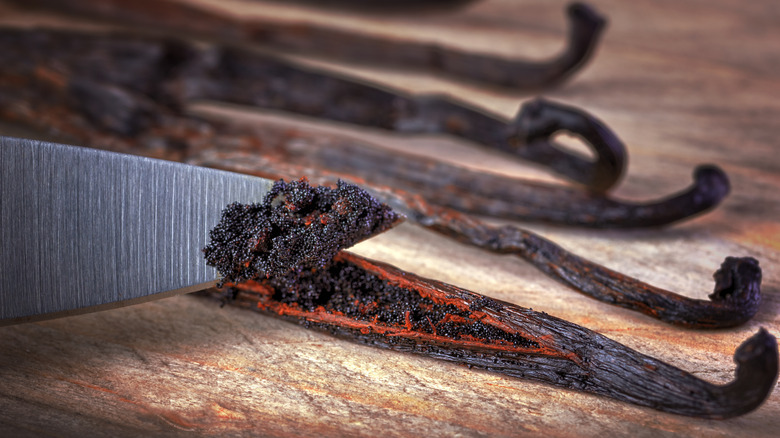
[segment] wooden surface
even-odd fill
[[[776,390],[759,410],[731,421],[706,421],[665,414],[598,397],[476,371],[429,359],[354,345],[281,321],[190,296],[183,296],[137,306],[63,319],[0,328],[0,436],[181,436],[550,436],[771,436],[780,430],[780,391]],[[639,231],[595,231],[522,224],[591,259],[654,284],[702,299],[712,290],[712,274],[727,255],[757,257],[764,271],[763,306],[755,320],[738,329],[709,332],[679,329],[581,296],[515,259],[492,255],[456,243],[407,224],[358,246],[355,251],[417,273],[570,320],[711,381],[724,383],[733,379],[733,350],[761,326],[780,336],[780,161],[777,148],[780,120],[780,8],[772,1],[593,1],[611,19],[604,41],[592,64],[566,85],[545,95],[584,108],[601,118],[625,140],[630,154],[629,172],[615,194],[636,199],[656,198],[686,186],[697,163],[716,163],[730,175],[733,191],[721,207],[710,214],[667,229]],[[367,17],[339,12],[312,14],[301,7],[198,0],[250,16],[261,13],[309,20],[326,19],[345,27],[362,27],[409,38],[442,40],[457,46],[541,58],[561,48],[563,39],[562,1],[485,0],[451,14]],[[529,95],[458,84],[427,76],[359,68],[352,73],[411,90],[448,92],[509,117]],[[443,139],[410,141],[356,129],[354,135],[436,156],[447,148],[447,159],[463,160],[475,166],[549,179],[543,172],[492,155],[476,154],[463,144]],[[2,22],[41,19],[36,14],[5,11]],[[249,119],[280,122],[280,117],[261,115]],[[320,123],[310,129],[337,129]]]

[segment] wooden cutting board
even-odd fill
[[[0,328],[0,436],[382,436],[741,436],[776,436],[780,427],[780,392],[776,388],[766,403],[753,413],[727,421],[707,421],[665,414],[599,397],[491,374],[429,359],[370,348],[335,339],[274,318],[227,307],[193,296],[185,296],[94,314]],[[628,171],[615,196],[651,200],[688,186],[695,165],[715,162],[731,176],[732,192],[721,207],[705,216],[661,230],[599,231],[521,224],[588,258],[651,283],[692,297],[705,298],[713,287],[712,275],[725,256],[754,256],[763,267],[763,307],[753,321],[738,329],[711,331],[682,330],[587,298],[553,281],[517,259],[493,255],[461,245],[408,224],[355,247],[356,252],[443,281],[570,320],[711,381],[724,384],[733,378],[735,347],[762,327],[780,336],[780,161],[777,144],[780,130],[780,8],[772,1],[633,1],[593,1],[611,22],[595,60],[570,82],[546,96],[585,108],[606,122],[626,142],[631,157]],[[422,40],[439,40],[460,47],[541,59],[563,47],[563,1],[484,0],[451,13],[369,16],[332,10],[325,14],[298,4],[196,0],[249,19],[271,15],[280,19],[326,21],[335,25]],[[529,95],[464,85],[421,74],[331,65],[356,75],[408,90],[445,92],[510,117]],[[543,171],[480,153],[450,139],[400,139],[356,129],[350,135],[499,171],[549,179]],[[66,23],[71,19],[1,7],[3,23]],[[241,114],[250,122],[297,123],[276,116]],[[196,110],[239,118],[237,111],[202,107]],[[307,129],[350,129],[321,123]]]

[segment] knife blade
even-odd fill
[[[222,209],[232,202],[260,202],[273,184],[271,180],[177,163],[74,146],[10,137],[0,137],[0,325],[45,319],[111,308],[203,289],[214,285],[218,277],[216,270],[207,266],[201,250],[208,242],[209,232],[219,221]]]

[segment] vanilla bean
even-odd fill
[[[528,90],[551,88],[567,80],[588,62],[593,55],[607,20],[587,4],[573,3],[566,8],[569,25],[567,45],[563,52],[548,61],[527,61],[503,58],[495,55],[473,53],[437,44],[382,37],[314,23],[292,22],[256,17],[250,20],[240,19],[230,14],[173,0],[102,0],[99,8],[90,0],[27,0],[18,2],[23,6],[52,9],[78,15],[113,20],[125,25],[131,24],[149,29],[209,36],[227,40],[257,43],[284,51],[370,64],[422,70],[486,84]]]
[[[572,253],[543,237],[511,225],[495,227],[457,213],[429,206],[419,199],[411,203],[406,200],[399,201],[396,193],[392,205],[426,227],[460,241],[497,253],[515,255],[525,260],[552,278],[588,296],[604,302],[637,311],[668,323],[690,328],[709,329],[732,327],[742,324],[754,317],[760,307],[762,271],[757,260],[751,257],[727,257],[713,276],[715,280],[714,292],[709,295],[710,300],[692,299],[676,293],[653,286],[605,267]]]
[[[620,180],[626,165],[625,145],[601,122],[576,108],[538,99],[524,105],[514,120],[507,120],[446,96],[426,95],[411,95],[285,63],[244,50],[224,48],[215,52],[208,60],[182,78],[186,85],[178,88],[187,91],[179,100],[208,99],[287,111],[319,118],[378,128],[406,134],[445,134],[469,140],[479,146],[492,149],[539,164],[571,180],[584,185],[589,191],[602,193],[610,189]],[[581,138],[594,152],[593,160],[587,159],[557,146],[553,140],[554,134],[568,132]]]
[[[729,178],[719,167],[711,165],[698,166],[693,173],[693,183],[688,187],[664,198],[643,202],[628,201],[560,185],[524,180],[514,177],[479,171],[441,161],[397,152],[392,153],[353,142],[330,141],[327,146],[310,145],[300,141],[291,147],[276,142],[277,151],[272,153],[271,148],[259,149],[255,152],[270,158],[277,154],[285,159],[311,168],[326,169],[345,178],[358,179],[369,185],[381,187],[392,187],[422,196],[428,203],[482,216],[596,228],[627,228],[660,227],[686,220],[705,213],[718,206],[730,191]],[[232,155],[236,162],[241,160],[256,161],[238,151],[226,152],[225,157]]]
[[[295,321],[306,327],[371,346],[424,355],[514,377],[542,382],[565,388],[592,393],[670,413],[703,418],[720,419],[742,415],[759,407],[774,387],[778,371],[777,340],[762,328],[735,351],[736,377],[730,384],[714,385],[680,369],[638,352],[578,325],[548,315],[442,283],[424,279],[391,266],[342,252],[326,267],[298,275],[250,281],[234,285],[226,304],[271,314]],[[215,291],[212,296],[223,298],[225,294]]]

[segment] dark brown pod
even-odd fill
[[[257,43],[286,52],[294,52],[353,62],[420,70],[484,84],[526,90],[539,90],[558,86],[579,71],[592,57],[608,21],[592,7],[583,3],[571,3],[566,10],[569,28],[566,47],[561,53],[545,61],[528,61],[466,51],[437,44],[382,37],[315,23],[290,23],[279,20],[264,20],[246,21],[199,6],[172,0],[103,0],[98,8],[89,0],[28,0],[19,2],[25,7],[36,7],[56,10],[79,15],[118,21],[125,26],[129,24],[182,34],[187,33],[230,40]]]

